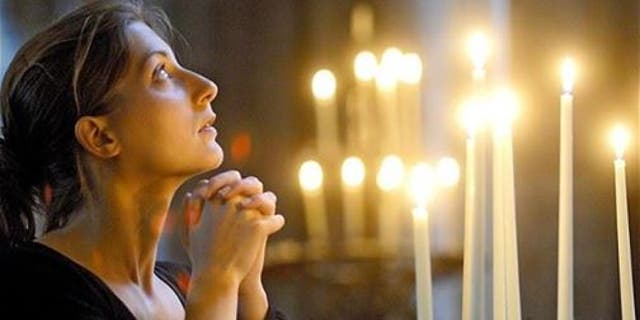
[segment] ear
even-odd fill
[[[119,154],[120,150],[120,146],[115,136],[109,127],[105,117],[83,116],[76,122],[75,129],[75,135],[77,140],[88,153],[103,159],[111,158]]]

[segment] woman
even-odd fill
[[[66,15],[27,42],[18,52],[5,74],[0,94],[3,126],[0,150],[0,318],[12,315],[26,319],[46,318],[63,319],[249,319],[275,318],[282,316],[270,308],[260,279],[267,237],[282,228],[285,219],[275,213],[275,194],[263,191],[261,182],[254,177],[243,178],[235,171],[224,172],[202,182],[185,199],[183,235],[192,260],[189,292],[181,292],[173,273],[175,266],[156,262],[156,250],[171,199],[179,186],[189,178],[220,165],[224,154],[216,142],[215,117],[210,105],[218,91],[213,82],[185,68],[178,63],[170,46],[171,27],[163,13],[156,9],[146,9],[139,1],[102,1],[90,3]],[[42,232],[37,231],[36,215],[44,219]]]

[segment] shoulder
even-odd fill
[[[189,286],[191,271],[188,265],[165,261],[157,261],[155,268],[155,274],[173,290],[178,297],[184,308],[186,304],[186,298]]]
[[[128,310],[123,310],[117,300],[99,280],[88,271],[52,249],[38,243],[25,243],[14,247],[0,249],[0,282],[3,288],[0,292],[0,319],[7,315],[21,315],[21,318],[49,318],[70,317],[78,319],[95,319],[108,318],[122,314],[126,315]]]

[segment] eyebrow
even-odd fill
[[[145,62],[150,58],[155,55],[161,55],[168,59],[170,58],[170,54],[167,51],[163,50],[151,50],[153,51],[149,51],[145,56],[143,60]]]

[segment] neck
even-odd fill
[[[66,228],[47,234],[41,241],[52,246],[95,273],[107,282],[114,284],[136,284],[148,291],[152,289],[156,252],[172,196],[182,181],[157,181],[144,183],[118,180],[113,178],[100,185],[97,192],[93,192],[93,198],[85,200],[85,204],[79,212],[74,213],[75,217]]]

